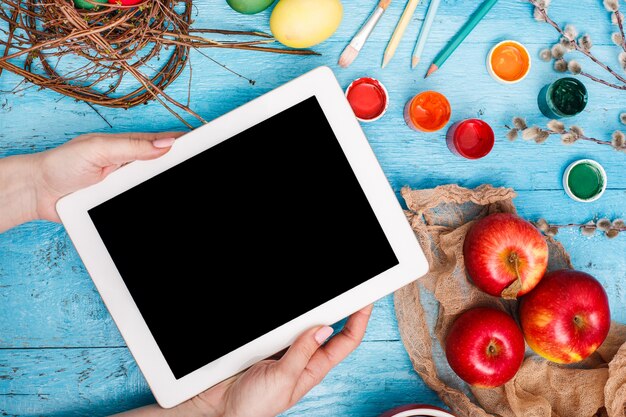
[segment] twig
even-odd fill
[[[584,236],[594,236],[598,230],[602,232],[610,239],[616,238],[620,234],[626,231],[626,224],[623,219],[616,219],[612,221],[607,218],[602,218],[597,220],[595,219],[583,224],[579,223],[553,224],[548,223],[545,219],[540,219],[533,224],[542,232],[548,236],[555,237],[561,229],[570,228],[578,228]]]
[[[113,127],[103,115],[90,103],[85,101],[85,103],[101,118],[110,128],[114,128]]]
[[[561,122],[556,120],[552,120],[547,123],[547,128],[542,128],[538,126],[527,126],[526,121],[523,117],[517,116],[513,118],[512,125],[504,125],[509,131],[507,134],[507,138],[512,141],[518,137],[520,132],[525,140],[533,140],[538,143],[543,143],[551,136],[558,135],[564,144],[570,145],[580,140],[591,142],[602,145],[610,146],[617,151],[626,152],[626,138],[623,132],[619,131],[615,131],[611,141],[597,139],[586,135],[580,127],[576,126],[570,126],[569,129]]]
[[[592,53],[588,50],[580,46],[576,40],[571,38],[555,21],[550,18],[545,8],[540,6],[537,0],[528,0],[536,9],[544,20],[560,33],[562,37],[568,40],[571,48],[585,55],[593,62],[605,70],[625,85],[620,85],[612,83],[586,73],[581,72],[580,74],[595,81],[610,87],[622,90],[626,90],[626,78],[617,73],[613,69],[602,62]],[[618,21],[622,21],[618,13],[616,13],[619,19]],[[620,24],[620,29],[623,35],[623,29]],[[626,48],[626,43],[622,47]]]
[[[626,85],[620,85],[612,83],[609,82],[592,75],[586,72],[582,71],[578,74],[585,77],[586,77],[594,81],[602,84],[609,87],[621,90],[626,90]]]
[[[9,31],[8,36],[6,42],[2,42],[6,45],[3,53],[3,57],[6,57],[9,53],[10,48],[12,40],[14,36],[15,30],[15,25],[11,23],[9,23]],[[18,11],[17,9],[14,9],[11,19],[13,21],[17,19],[17,15]],[[2,74],[3,69],[1,66],[0,69],[0,77]]]
[[[612,142],[598,139],[597,138],[589,137],[583,134],[584,135],[577,135],[577,140],[583,140],[593,142],[598,144],[612,146]],[[559,136],[563,134],[562,132],[558,132],[548,129],[543,129],[546,131],[551,135],[559,135]],[[622,147],[622,148],[626,149],[626,148]]]
[[[626,38],[623,23],[623,18],[621,13],[617,10],[618,11],[614,12],[619,29],[621,37],[622,42],[621,43],[621,47],[625,53],[626,51]]]
[[[235,31],[231,30],[211,29],[190,29],[189,32],[192,33],[213,33],[229,35],[255,36],[264,38],[273,39],[272,36],[263,32],[255,31]]]
[[[248,81],[251,85],[255,85],[255,81],[251,79],[246,77],[223,64],[206,54],[198,48],[194,48],[197,52],[203,56],[219,66],[235,75],[240,78],[242,78]]]

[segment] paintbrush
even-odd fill
[[[341,55],[338,63],[341,67],[345,68],[352,64],[380,19],[391,2],[391,0],[381,0],[376,9],[354,37],[350,43],[345,49]]]

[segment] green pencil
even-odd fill
[[[498,0],[485,0],[465,24],[450,41],[446,46],[437,56],[431,65],[425,77],[426,78],[439,69],[476,26],[491,9]]]

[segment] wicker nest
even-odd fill
[[[97,3],[92,0],[82,0],[95,6],[92,10],[77,9],[70,0],[0,0],[0,20],[6,21],[5,30],[0,27],[0,44],[5,47],[0,60],[0,72],[5,69],[23,77],[26,81],[88,103],[111,107],[127,108],[156,99],[182,122],[191,127],[179,113],[182,109],[204,123],[202,118],[187,106],[167,95],[163,90],[180,75],[188,61],[190,48],[226,48],[297,54],[313,54],[313,51],[281,49],[269,46],[275,40],[265,33],[191,28],[192,0],[148,0],[133,6]],[[205,34],[219,34],[227,38],[245,36],[253,40],[218,41],[205,38]]]

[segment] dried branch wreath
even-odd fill
[[[185,104],[181,103],[163,91],[179,76],[188,62],[190,49],[211,48],[228,48],[287,54],[312,55],[315,51],[284,49],[269,46],[275,40],[266,33],[192,28],[192,0],[147,0],[133,6],[122,6],[118,4],[103,4],[90,0],[84,0],[95,7],[90,10],[77,9],[69,0],[0,0],[0,21],[6,21],[8,31],[0,27],[0,45],[5,47],[0,59],[0,75],[4,69],[23,77],[26,81],[88,103],[110,107],[129,108],[155,99],[188,127],[192,127],[179,112],[184,111],[204,123],[204,119]],[[205,38],[202,34],[219,34],[226,37],[247,36],[254,40],[219,41]],[[163,50],[167,50],[167,59],[161,60]],[[126,81],[128,74],[134,78],[133,82]]]

